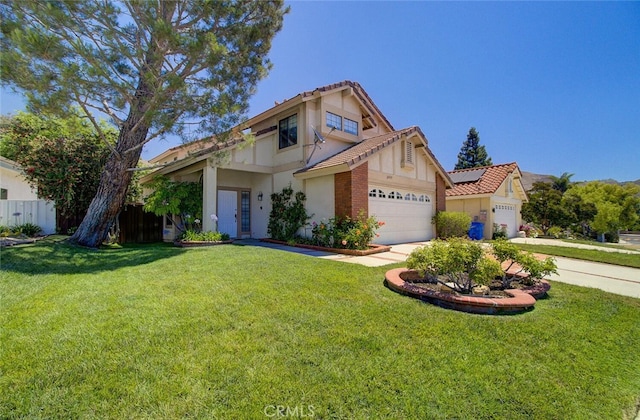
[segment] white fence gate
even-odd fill
[[[56,213],[54,203],[44,200],[0,200],[0,225],[7,226],[13,226],[30,223],[40,226],[44,234],[52,234],[56,233]]]

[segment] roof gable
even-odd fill
[[[366,129],[376,125],[376,118],[386,126],[389,131],[394,131],[394,127],[380,110],[360,84],[356,82],[347,80],[340,82],[323,86],[309,91],[305,91],[281,102],[276,102],[275,106],[247,120],[242,126],[248,127],[274,115],[285,111],[286,109],[302,102],[318,98],[330,92],[349,89],[353,89],[353,93],[360,104],[363,121],[363,128]]]
[[[415,134],[419,137],[427,154],[436,166],[438,172],[449,186],[453,185],[449,176],[427,146],[426,138],[418,126],[413,126],[408,128],[403,129],[368,138],[321,161],[300,170],[295,173],[296,175],[305,174],[310,174],[314,172],[325,172],[324,170],[335,172],[350,170],[366,161],[374,154],[388,147],[404,138]]]
[[[446,190],[446,197],[488,194],[494,194],[511,173],[516,172],[520,174],[517,163],[513,162],[511,163],[475,168],[451,171],[449,173],[455,184],[453,188]]]

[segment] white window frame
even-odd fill
[[[342,131],[343,127],[342,116],[339,115],[331,112],[330,111],[326,111],[326,123],[327,127],[334,128],[337,130]],[[330,119],[332,123],[333,122],[337,123],[340,125],[330,124]]]

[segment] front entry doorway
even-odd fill
[[[250,190],[218,190],[217,206],[218,208],[218,231],[222,233],[227,233],[232,238],[250,237],[251,233],[250,218]]]

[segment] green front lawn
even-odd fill
[[[539,301],[533,311],[513,316],[481,316],[445,310],[392,292],[383,286],[384,272],[392,266],[371,268],[256,247],[228,245],[188,250],[161,245],[137,246],[91,251],[46,242],[1,250],[0,313],[0,418],[273,418],[280,414],[325,418],[543,418],[632,418],[640,400],[640,301],[595,290],[554,283],[548,299]]]
[[[636,268],[640,268],[640,254],[637,253],[633,254],[593,249],[583,249],[571,247],[550,245],[542,245],[522,244],[518,243],[517,245],[520,249],[531,252],[544,254],[548,255],[565,257],[604,263],[631,267]]]

